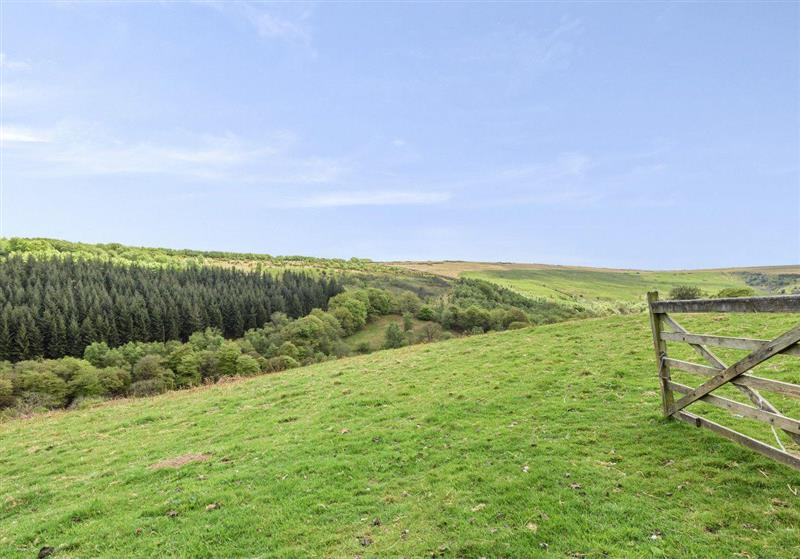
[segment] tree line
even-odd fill
[[[123,396],[146,396],[217,381],[224,377],[245,376],[284,370],[347,355],[352,352],[343,338],[361,328],[380,315],[407,312],[420,306],[420,300],[412,294],[395,295],[385,290],[369,288],[345,292],[331,298],[331,310],[314,309],[305,316],[293,318],[282,312],[274,312],[262,326],[248,329],[239,339],[227,340],[219,329],[209,327],[191,334],[187,341],[132,341],[113,348],[106,341],[96,341],[86,346],[81,359],[69,356],[56,359],[28,359],[16,362],[0,361],[0,416],[26,415],[39,410],[66,407],[76,407],[99,399]],[[345,328],[339,319],[350,320]]]
[[[294,319],[309,314],[313,308],[326,309],[329,298],[343,291],[337,280],[324,274],[314,277],[303,273],[287,272],[275,276],[219,267],[153,268],[63,257],[43,258],[12,256],[0,261],[0,360],[15,362],[43,357],[52,359],[68,356],[82,356],[85,348],[93,342],[103,341],[112,347],[132,341],[161,342],[172,340],[186,341],[192,333],[209,328],[217,329],[224,338],[241,338],[247,330],[263,326],[276,311]]]

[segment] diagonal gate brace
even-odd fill
[[[672,415],[694,402],[770,358],[792,345],[800,341],[800,325],[766,343],[739,361],[690,392],[669,407],[669,414]]]
[[[766,398],[755,389],[738,383],[735,378],[730,383],[751,400],[754,405],[761,409],[774,414],[782,415],[780,411]],[[714,353],[703,345],[695,344],[689,344],[695,351],[714,367],[724,371],[727,367]],[[676,333],[689,333],[678,322],[667,314],[663,314],[662,318]],[[782,430],[797,443],[800,444],[800,434],[786,430]]]

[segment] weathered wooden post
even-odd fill
[[[653,304],[658,301],[659,298],[657,290],[652,292],[648,292],[647,297],[651,328],[652,332],[658,370],[662,400],[663,415],[667,418],[670,414],[670,410],[674,402],[673,393],[670,387],[670,371],[669,366],[665,361],[667,354],[667,345],[661,336],[663,325],[663,320],[661,314],[654,312]]]

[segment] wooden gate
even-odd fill
[[[766,423],[785,432],[795,442],[800,443],[800,421],[784,415],[758,391],[762,390],[800,399],[800,385],[789,383],[748,374],[751,369],[779,354],[800,356],[800,324],[772,340],[741,338],[689,333],[667,313],[800,313],[800,296],[704,299],[690,300],[659,300],[657,291],[647,295],[661,390],[664,416],[678,419],[699,427],[704,427],[740,444],[800,470],[800,456],[786,451],[775,432],[776,447],[687,411],[687,407],[698,401],[727,410],[733,414]],[[706,365],[670,358],[667,353],[667,342],[681,342],[689,344],[707,363]],[[749,354],[732,365],[727,365],[706,346],[750,350]],[[672,368],[709,378],[697,387],[692,387],[672,381],[670,372]],[[727,384],[732,385],[752,402],[752,406],[712,394],[715,390]]]

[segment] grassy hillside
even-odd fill
[[[752,287],[759,294],[789,292],[800,285],[800,266],[777,266],[773,267],[662,271],[629,270],[545,265],[538,264],[486,263],[445,261],[441,262],[407,262],[395,263],[396,267],[450,278],[465,277],[476,278],[495,283],[529,297],[563,301],[608,304],[620,303],[629,309],[631,304],[642,303],[648,291],[657,290],[665,293],[679,285],[694,285],[712,295],[726,288]]]
[[[381,317],[368,323],[362,330],[344,339],[353,352],[358,351],[361,344],[367,344],[372,351],[381,349],[384,345],[386,329],[392,323],[397,323],[402,329],[403,325],[403,316],[394,314]],[[412,329],[409,335],[412,341],[417,339],[422,331],[422,327],[426,322],[416,319],[412,319]]]
[[[650,336],[645,315],[633,315],[558,324],[375,353],[249,380],[19,420],[0,426],[0,557],[34,557],[44,545],[57,548],[53,557],[692,557],[796,557],[800,555],[799,474],[707,432],[661,419]],[[705,331],[766,337],[789,326],[791,317],[709,317],[684,321]],[[766,371],[777,378],[798,380],[796,363],[788,372]]]
[[[643,302],[648,291],[658,290],[666,294],[671,289],[679,285],[691,285],[696,286],[711,294],[730,287],[747,287],[746,283],[741,277],[729,272],[703,271],[679,272],[652,272],[567,269],[552,268],[545,270],[509,270],[467,271],[461,274],[465,277],[472,277],[496,283],[530,297],[542,297],[556,299],[570,299],[606,301]]]

